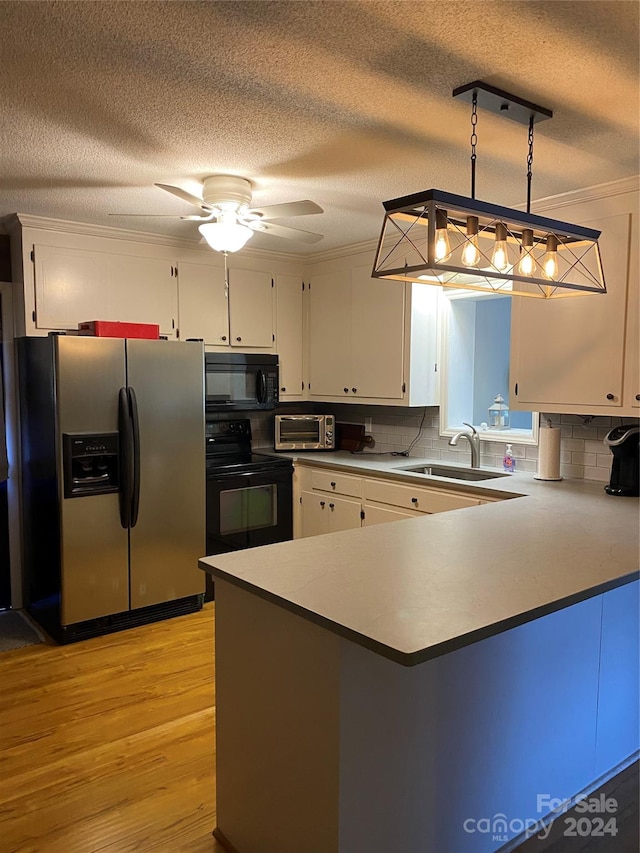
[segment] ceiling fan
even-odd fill
[[[197,215],[165,215],[149,214],[149,216],[160,216],[200,222],[199,230],[203,236],[202,242],[207,242],[214,250],[222,252],[234,252],[242,248],[254,233],[258,232],[306,243],[314,243],[322,239],[323,235],[275,223],[273,219],[324,213],[323,209],[313,201],[305,200],[251,208],[252,186],[250,181],[242,177],[225,175],[214,175],[204,179],[201,198],[175,186],[156,183],[155,186],[199,208],[202,212]],[[111,214],[141,216],[146,214]]]

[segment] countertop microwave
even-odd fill
[[[278,355],[237,353],[205,353],[205,406],[206,412],[266,410],[274,409],[278,404],[279,376]]]
[[[274,430],[274,449],[279,450],[333,450],[335,446],[335,416],[327,414],[293,414],[291,415],[276,415]]]

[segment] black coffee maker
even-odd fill
[[[613,455],[610,483],[604,488],[609,495],[622,496],[640,496],[640,426],[614,426],[603,440],[604,444],[609,447]]]

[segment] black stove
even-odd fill
[[[205,429],[207,476],[225,473],[266,471],[272,468],[292,469],[292,462],[287,458],[270,454],[254,453],[251,448],[251,427],[249,419],[235,419],[231,420],[214,420],[206,422]]]
[[[251,448],[251,425],[248,419],[207,420],[205,425],[207,494],[206,517],[207,540],[206,545],[207,555],[212,555],[292,539],[292,480],[293,466],[291,460],[285,457],[264,453],[254,453]],[[208,586],[207,598],[213,597],[213,591]]]

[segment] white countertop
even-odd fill
[[[542,483],[526,472],[477,483],[409,474],[398,469],[421,464],[443,465],[439,460],[339,452],[287,454],[298,463],[471,493],[519,497],[448,512],[203,558],[199,566],[216,577],[233,583],[401,664],[414,665],[477,641],[638,578],[640,548],[639,499],[607,496],[601,483],[575,480]]]

